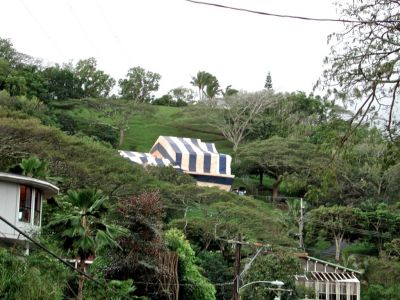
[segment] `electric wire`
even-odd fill
[[[81,30],[85,38],[88,42],[94,51],[95,52],[98,54],[99,54],[99,50],[96,46],[92,39],[90,34],[87,31],[78,15],[75,11],[69,0],[64,0],[64,2],[68,8],[71,14],[77,23]]]
[[[98,10],[103,19],[106,26],[111,35],[114,39],[116,43],[119,47],[118,47],[120,54],[124,57],[126,61],[130,61],[127,54],[128,52],[125,46],[122,42],[118,35],[117,31],[114,30],[114,27],[107,16],[106,15],[102,5],[101,6],[101,1],[95,1]]]
[[[19,233],[21,235],[28,239],[31,242],[38,247],[58,260],[68,267],[79,273],[81,275],[101,286],[103,285],[102,283],[97,280],[86,273],[76,268],[70,263],[63,259],[59,256],[32,238],[30,236],[20,229],[1,216],[0,215],[0,220],[2,221]]]
[[[58,255],[53,252],[46,247],[41,244],[24,232],[17,227],[1,216],[0,215],[0,220],[2,221],[19,233],[19,234],[23,236],[35,245],[50,255],[65,265],[86,278],[91,281],[95,283],[99,286],[105,289],[110,289],[110,287],[108,287],[103,283],[86,273],[76,268],[70,263],[62,258]],[[124,296],[124,298],[128,299],[132,299],[129,297]]]
[[[37,24],[40,29],[46,37],[53,45],[57,52],[63,57],[65,57],[65,54],[55,41],[50,35],[42,24],[35,16],[27,5],[24,1],[25,0],[19,0],[20,3],[26,11]]]
[[[229,6],[216,3],[205,2],[201,1],[189,0],[184,1],[190,2],[196,4],[204,5],[233,10],[246,12],[249,13],[281,18],[285,18],[302,20],[307,21],[330,22],[353,23],[366,24],[389,23],[399,23],[400,21],[396,20],[380,20],[370,21],[366,20],[364,21],[348,19],[321,18],[317,18],[300,16],[283,14],[279,14],[259,11],[243,8]]]
[[[70,263],[59,256],[50,250],[46,247],[42,245],[17,227],[12,224],[7,220],[0,215],[0,220],[2,221],[15,230],[21,235],[28,239],[28,240],[41,249],[52,256],[65,265],[81,275],[94,282],[98,285],[104,288],[108,289],[108,287],[93,277],[82,271],[76,268]],[[159,282],[151,282],[135,281],[134,284],[137,285],[159,285]],[[215,282],[217,283],[210,282],[214,285],[219,286],[232,285],[232,282]],[[183,283],[177,284],[169,284],[176,286],[199,286],[199,284]],[[131,298],[126,298],[129,299]]]

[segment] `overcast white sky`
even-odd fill
[[[193,4],[183,0],[0,0],[1,13],[0,24],[0,37],[10,38],[18,51],[56,63],[61,63],[95,56],[98,62],[98,67],[117,79],[124,77],[129,68],[138,65],[148,70],[161,74],[160,94],[179,86],[190,87],[190,79],[200,70],[208,71],[217,77],[223,87],[231,83],[234,88],[252,91],[263,88],[267,71],[271,72],[274,90],[288,92],[300,90],[310,92],[315,82],[321,74],[323,58],[328,54],[327,39],[328,34],[342,29],[342,23],[329,23],[282,19]],[[211,2],[275,13],[299,15],[313,17],[338,17],[331,0],[208,0]]]

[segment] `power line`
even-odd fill
[[[265,12],[254,10],[243,8],[234,7],[220,4],[200,1],[189,0],[185,0],[185,1],[197,4],[217,7],[227,9],[246,12],[249,13],[281,18],[285,18],[302,20],[307,21],[330,22],[352,23],[365,24],[388,23],[399,23],[399,20],[383,20],[367,21],[369,20],[364,21],[348,19],[321,18],[316,18],[284,14],[280,14]]]
[[[358,228],[353,227],[349,226],[341,226],[343,227],[327,224],[321,221],[318,221],[314,220],[313,222],[319,226],[316,227],[332,229],[342,230],[346,232],[353,232],[358,233],[361,235],[366,235],[370,236],[371,235],[376,237],[380,237],[384,236],[385,233],[384,232],[374,231]]]
[[[77,13],[75,13],[75,11],[69,0],[64,0],[64,2],[68,8],[71,14],[80,28],[83,35],[90,45],[94,51],[98,54],[99,54],[99,51],[92,39],[91,36],[83,25],[83,24]]]
[[[97,8],[101,15],[104,21],[104,23],[107,27],[112,36],[118,45],[119,46],[118,48],[120,52],[121,55],[123,55],[126,61],[129,61],[129,59],[127,55],[128,51],[127,51],[125,46],[121,41],[111,22],[109,20],[105,13],[100,1],[95,1]]]
[[[0,220],[2,221],[22,235],[30,241],[35,245],[43,250],[61,262],[68,267],[79,273],[81,275],[101,286],[103,285],[103,284],[89,275],[76,268],[71,264],[63,259],[59,256],[32,238],[24,232],[12,224],[7,220],[1,216],[0,215]]]
[[[106,289],[110,289],[106,285],[84,272],[76,268],[70,263],[59,256],[32,238],[24,232],[12,224],[7,220],[0,215],[0,220],[2,221],[15,230],[21,235],[25,237],[35,245],[44,251],[52,256],[65,265],[75,271],[84,276],[88,279],[94,282],[98,285]],[[134,284],[137,285],[159,285],[159,282],[151,282],[135,281]],[[233,285],[233,282],[209,282],[216,286],[220,286]],[[169,285],[182,286],[199,286],[199,284],[193,283],[179,283],[177,284],[171,284]],[[131,298],[126,298],[129,299]]]
[[[24,1],[25,0],[19,0],[20,4],[23,6],[26,11],[37,24],[40,29],[46,37],[53,45],[56,50],[61,56],[65,57],[65,53],[63,51],[58,45],[56,42],[50,35],[42,24],[35,16]]]
[[[2,221],[19,233],[21,235],[22,235],[35,245],[65,265],[70,268],[74,271],[85,277],[99,286],[105,288],[106,290],[110,288],[107,286],[93,277],[82,271],[76,268],[70,263],[65,260],[32,238],[24,232],[15,226],[7,220],[1,216],[0,215],[0,220]],[[127,299],[132,299],[130,298],[124,297]]]

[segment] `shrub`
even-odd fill
[[[212,300],[217,298],[215,296],[216,292],[215,287],[200,273],[199,268],[195,263],[195,253],[190,244],[186,239],[183,233],[176,229],[170,229],[165,233],[165,238],[168,248],[178,254],[179,260],[178,275],[180,284],[184,284],[180,288],[180,292],[182,295],[182,299],[201,300]]]

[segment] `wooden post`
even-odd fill
[[[242,237],[240,233],[238,236],[238,241],[236,241],[235,246],[235,257],[234,274],[234,278],[233,289],[232,300],[238,300],[239,298],[240,276],[241,256],[241,245]]]
[[[303,198],[301,198],[300,201],[300,212],[299,229],[299,245],[300,249],[304,250],[304,243],[303,234],[304,224],[303,207]]]

